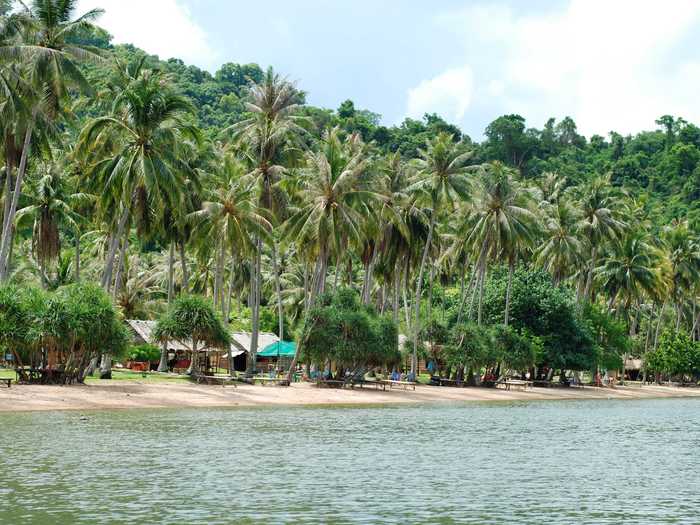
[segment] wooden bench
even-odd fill
[[[316,386],[320,388],[324,387],[329,388],[342,388],[346,384],[345,381],[340,380],[336,380],[316,379]]]
[[[0,378],[0,382],[2,382],[6,383],[7,387],[7,388],[11,388],[11,384],[12,380],[11,378]]]
[[[264,386],[268,384],[283,386],[290,386],[289,381],[285,378],[273,378],[261,376],[251,378],[254,385],[257,382],[261,383]]]
[[[386,383],[381,380],[372,381],[362,380],[350,380],[347,384],[352,390],[356,386],[362,388],[367,385],[372,386],[376,389],[380,388],[385,391],[386,387]]]
[[[532,381],[516,380],[507,380],[499,383],[505,385],[505,390],[509,391],[512,388],[519,388],[526,391],[528,387],[532,389],[533,383]]]
[[[238,386],[233,382],[234,378],[227,376],[198,375],[193,377],[197,383],[203,383],[209,385],[218,385],[225,386],[228,384],[233,385],[235,389]]]
[[[395,387],[402,387],[406,391],[409,387],[415,390],[416,382],[402,381],[388,380],[384,380],[383,383],[389,386],[391,390]]]

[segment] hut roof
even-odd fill
[[[245,332],[235,332],[231,334],[232,336],[232,355],[239,355],[233,353],[234,347],[240,351],[250,352],[251,343],[251,333]],[[275,343],[279,340],[278,336],[272,333],[262,332],[258,334],[258,350],[265,348],[271,344]]]
[[[152,334],[157,321],[130,320],[125,321],[143,343],[153,343]],[[232,332],[231,356],[235,357],[245,352],[250,352],[251,337],[251,333],[245,332]],[[258,348],[262,349],[280,340],[275,334],[271,333],[261,332],[258,338]],[[175,340],[169,340],[167,344],[168,350],[177,351],[191,351],[191,341],[187,340],[182,342]],[[210,350],[202,347],[202,351]]]

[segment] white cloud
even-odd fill
[[[414,118],[420,118],[426,113],[435,112],[449,119],[460,121],[464,116],[470,104],[473,90],[473,76],[470,68],[466,66],[460,68],[450,69],[431,79],[422,81],[419,85],[408,90],[407,116]]]
[[[436,22],[458,34],[464,43],[465,59],[484,83],[475,86],[473,106],[489,105],[505,112],[517,112],[526,117],[531,125],[541,126],[548,117],[572,116],[584,134],[605,134],[609,131],[633,132],[649,128],[660,115],[669,113],[700,121],[700,107],[697,103],[696,87],[700,81],[700,62],[692,58],[683,58],[682,43],[700,28],[700,2],[693,0],[668,0],[664,2],[632,0],[570,0],[563,9],[537,14],[520,14],[507,7],[496,5],[475,6],[440,15]]]
[[[106,11],[97,23],[113,34],[115,43],[130,43],[152,54],[156,54],[163,59],[175,57],[208,69],[216,68],[218,55],[210,46],[205,31],[193,20],[187,7],[177,0],[79,0],[77,12],[81,14],[89,9],[100,7]]]

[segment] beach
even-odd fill
[[[309,383],[296,383],[289,387],[249,385],[245,384],[222,386],[200,385],[186,382],[170,383],[155,383],[113,380],[83,385],[60,386],[52,385],[14,385],[10,388],[0,387],[0,412],[40,411],[45,410],[83,410],[161,408],[299,406],[345,405],[414,404],[474,402],[505,402],[537,400],[630,399],[700,397],[700,389],[652,385],[608,388],[536,388],[520,391],[489,388],[455,388],[420,385],[414,390],[391,390],[383,391],[368,387],[361,389],[339,389],[319,388]]]

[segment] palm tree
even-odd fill
[[[434,138],[428,141],[425,148],[419,150],[420,158],[415,161],[417,172],[406,191],[416,194],[418,199],[429,208],[429,219],[428,236],[424,246],[417,279],[414,306],[415,310],[413,332],[414,345],[412,358],[411,373],[413,377],[417,377],[418,359],[417,349],[420,330],[420,309],[423,275],[434,234],[435,225],[438,216],[444,206],[450,206],[458,199],[466,199],[469,186],[466,174],[468,170],[466,165],[472,155],[471,151],[466,151],[455,143],[451,134],[441,133]]]
[[[41,163],[37,169],[39,177],[34,194],[29,196],[31,204],[17,211],[17,219],[18,223],[25,217],[33,217],[33,250],[40,267],[42,276],[42,284],[48,284],[47,265],[60,257],[61,241],[59,233],[59,227],[64,226],[76,232],[78,215],[74,210],[75,205],[92,200],[91,196],[83,193],[68,194],[64,180],[58,166],[50,163]]]
[[[649,244],[646,233],[642,232],[634,232],[626,235],[612,255],[606,258],[602,265],[596,268],[596,275],[601,284],[602,288],[608,295],[611,305],[616,299],[620,302],[628,320],[630,338],[635,335],[637,316],[632,314],[632,308],[641,304],[644,296],[655,296],[660,288],[659,260],[658,251]],[[624,365],[628,356],[624,355],[621,382],[624,382]]]
[[[27,116],[19,163],[10,205],[5,216],[0,243],[0,282],[7,277],[8,260],[13,228],[35,127],[41,114],[51,123],[56,120],[68,95],[68,88],[74,86],[86,93],[92,93],[91,87],[77,66],[77,62],[87,60],[100,61],[101,57],[97,51],[89,47],[74,43],[72,38],[82,30],[93,28],[92,24],[103,12],[97,8],[73,19],[77,0],[35,0],[24,15],[25,19],[22,42],[5,42],[5,46],[0,45],[0,58],[23,59],[21,66],[29,80],[31,93],[25,106],[30,109]]]
[[[534,212],[535,197],[532,191],[517,180],[517,172],[497,161],[483,166],[476,188],[473,208],[474,224],[471,236],[473,244],[480,247],[478,262],[479,266],[479,286],[478,325],[482,323],[482,300],[487,260],[491,258],[507,262],[509,267],[504,316],[504,324],[508,326],[510,299],[510,291],[515,262],[519,254],[526,248],[531,247],[539,228],[537,216]]]
[[[287,221],[284,228],[285,237],[292,240],[301,247],[311,245],[317,258],[313,279],[311,304],[319,294],[324,292],[329,259],[332,253],[339,255],[343,250],[342,242],[359,244],[362,240],[362,222],[373,215],[372,204],[381,202],[383,197],[380,193],[370,190],[367,184],[363,184],[363,178],[366,174],[367,161],[364,149],[351,147],[350,141],[341,141],[338,127],[325,132],[320,152],[309,152],[307,157],[308,167],[302,172],[303,196],[304,200]]]
[[[580,238],[578,229],[581,219],[580,210],[570,200],[562,199],[543,210],[543,224],[544,236],[543,242],[536,252],[536,263],[551,274],[556,285],[571,275],[574,270],[582,265],[583,261],[584,244]]]
[[[280,187],[282,176],[285,172],[285,157],[290,154],[291,147],[299,136],[306,132],[300,124],[306,119],[297,115],[303,95],[292,82],[282,78],[270,67],[260,83],[251,86],[249,98],[245,104],[251,116],[226,130],[233,132],[234,138],[243,148],[252,167],[251,176],[257,181],[259,194],[259,207],[266,211],[269,218],[276,226],[284,219],[285,199]],[[261,271],[260,267],[262,243],[260,238],[255,241],[254,270],[251,281],[254,301],[253,309],[251,346],[249,356],[249,374],[254,370],[257,351],[259,328],[259,307]],[[279,337],[283,338],[283,320],[282,295],[276,243],[272,235],[272,261],[274,268],[278,307]]]
[[[610,174],[597,177],[583,187],[580,191],[581,195],[579,200],[582,213],[582,219],[579,227],[581,234],[587,241],[590,246],[590,262],[584,277],[585,283],[583,294],[583,299],[591,300],[593,276],[598,263],[599,252],[606,241],[616,239],[622,232],[626,225],[620,218],[622,205],[611,185]]]
[[[117,248],[125,233],[129,219],[133,217],[141,224],[163,216],[163,209],[173,209],[179,207],[189,170],[181,158],[181,142],[186,140],[199,141],[199,132],[186,120],[193,108],[188,100],[173,92],[168,81],[161,72],[146,70],[141,72],[136,80],[131,81],[115,100],[111,114],[91,120],[82,131],[79,140],[80,152],[94,161],[88,173],[95,184],[102,188],[102,205],[115,207],[116,228],[111,237],[101,283],[107,290],[111,281]]]
[[[684,300],[687,295],[693,296],[695,284],[700,276],[700,245],[690,229],[687,221],[674,220],[663,229],[663,242],[667,249],[670,266],[670,275],[671,281],[670,296],[675,304],[676,314],[676,331],[680,326]]]

